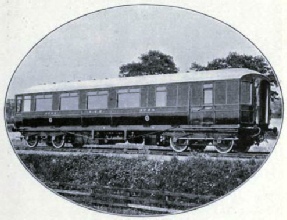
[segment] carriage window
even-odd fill
[[[28,112],[31,111],[31,96],[24,96],[23,109],[24,112]]]
[[[252,104],[252,83],[248,82],[241,82],[241,100],[242,104]]]
[[[88,92],[87,95],[87,109],[96,109],[107,108],[108,92],[106,91],[98,91],[94,92]]]
[[[156,92],[156,105],[157,107],[161,107],[166,106],[167,100],[167,96],[166,87],[157,87]]]
[[[52,109],[52,95],[37,95],[35,98],[36,106],[35,111],[51,111]]]
[[[136,107],[140,107],[140,89],[121,89],[117,91],[118,103],[118,107],[121,108]]]
[[[16,112],[21,112],[21,107],[22,109],[21,105],[22,107],[22,97],[21,96],[17,96],[16,101]]]
[[[77,110],[78,108],[78,94],[76,93],[64,93],[60,95],[60,110]]]
[[[206,84],[203,86],[204,100],[204,104],[213,104],[213,84]]]

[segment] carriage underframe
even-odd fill
[[[20,132],[23,136],[27,144],[27,146],[32,148],[37,146],[39,142],[43,142],[47,145],[57,148],[62,148],[66,143],[70,143],[74,147],[82,147],[87,144],[100,144],[133,143],[139,144],[156,145],[170,147],[176,152],[182,152],[188,149],[198,151],[203,151],[207,145],[213,145],[218,153],[227,153],[231,151],[243,152],[247,152],[252,144],[259,144],[264,138],[264,133],[262,128],[256,126],[252,127],[241,127],[238,125],[209,127],[184,125],[175,127],[167,126],[152,126],[148,127],[140,126],[120,126],[116,127],[106,126],[95,126],[84,128],[79,126],[55,128],[56,127],[41,127],[35,128],[27,127],[22,128]]]

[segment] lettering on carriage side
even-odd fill
[[[144,109],[146,108],[142,109],[140,109],[139,112],[155,112],[156,110],[157,109],[151,108]]]

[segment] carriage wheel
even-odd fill
[[[32,136],[26,136],[25,139],[28,146],[28,147],[33,148],[37,146],[38,144],[38,140],[39,142],[38,138],[39,137],[34,135]]]
[[[170,140],[170,147],[176,152],[182,152],[186,150],[188,146],[188,140],[178,139],[171,137]]]
[[[65,137],[64,135],[60,135],[58,136],[53,136],[52,139],[52,143],[53,147],[58,148],[62,148],[64,146],[65,142]]]
[[[233,147],[234,143],[234,140],[221,140],[221,142],[217,143],[217,145],[215,147],[217,152],[222,153],[227,153],[231,151]]]

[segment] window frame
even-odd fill
[[[241,85],[240,96],[241,97],[240,100],[240,104],[247,105],[253,105],[253,82],[251,81],[241,81]],[[249,84],[249,102],[247,103],[248,102],[243,102],[242,98],[243,100],[242,91],[243,83]]]
[[[205,106],[210,107],[214,105],[214,87],[213,83],[207,83],[203,84],[203,106]],[[205,96],[207,91],[211,91],[211,100],[210,104],[209,101],[207,104],[206,100],[206,96]]]
[[[167,107],[167,86],[157,86],[155,90],[155,107]],[[161,94],[159,93],[163,93],[165,94],[164,99],[164,105],[158,105],[158,94]]]
[[[59,98],[59,110],[62,111],[69,111],[80,110],[79,107],[79,93],[74,91],[70,92],[64,92],[60,93]],[[62,107],[62,98],[70,98],[73,97],[77,97],[77,108],[75,109],[64,109],[60,108]]]
[[[101,90],[99,91],[88,91],[86,94],[86,108],[87,110],[102,109],[107,109],[108,107],[108,103],[109,91],[107,90]],[[89,97],[100,97],[103,96],[101,97],[105,96],[106,98],[106,105],[103,107],[89,108]]]
[[[53,109],[53,94],[49,93],[50,94],[39,94],[34,96],[35,104],[34,103],[35,108],[35,112],[48,111],[52,111]],[[37,110],[37,100],[38,100],[40,99],[49,100],[47,99],[51,100],[51,108],[48,110],[49,109],[45,110]]]
[[[121,88],[116,90],[117,104],[117,108],[121,109],[134,108],[140,108],[141,106],[141,88]],[[121,95],[119,94],[138,94],[138,105],[136,106],[129,106],[121,107],[119,106],[120,102],[119,96]]]
[[[30,95],[24,95],[22,101],[23,99],[22,108],[23,112],[31,112],[32,110],[31,105],[32,107],[32,96]],[[26,100],[30,100],[29,101],[27,106],[25,105],[26,101]],[[26,110],[25,107],[30,107],[29,108],[29,110]]]

